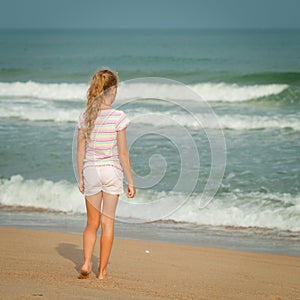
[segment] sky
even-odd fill
[[[47,0],[0,0],[0,29],[13,28],[33,29],[56,28],[66,29],[71,28],[144,28],[250,28],[296,28],[300,29],[300,0],[146,0]]]

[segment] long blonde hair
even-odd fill
[[[110,88],[118,84],[118,77],[117,73],[109,69],[104,69],[95,73],[91,81],[90,86],[87,92],[87,96],[86,109],[84,115],[85,122],[86,128],[86,135],[89,140],[92,131],[94,127],[95,121],[100,110],[101,103],[103,102],[103,97],[106,91]]]

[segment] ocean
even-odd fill
[[[93,73],[104,66],[118,71],[120,82],[115,108],[124,110],[132,122],[128,129],[128,136],[131,160],[137,186],[137,197],[131,201],[121,195],[117,212],[116,235],[120,237],[229,248],[300,256],[300,30],[129,30],[0,30],[0,137],[0,225],[80,233],[84,230],[85,216],[84,199],[77,189],[74,155],[76,140],[76,125],[80,112],[84,109],[86,92]],[[203,206],[203,196],[210,194]]]

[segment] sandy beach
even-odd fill
[[[82,235],[4,227],[0,227],[2,240],[1,245],[1,278],[0,299],[277,299],[300,299],[300,257],[254,253],[222,249],[198,247],[132,240],[116,239],[114,245],[108,270],[113,277],[111,281],[102,282],[96,279],[99,246],[97,242],[93,260],[93,273],[90,278],[81,280],[77,278],[82,263]]]

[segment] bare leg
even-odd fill
[[[102,192],[91,196],[86,196],[87,221],[87,222],[83,237],[84,259],[83,265],[81,269],[81,275],[86,276],[91,272],[92,266],[92,257],[97,236],[97,231],[99,227],[100,223],[100,207],[102,199]]]
[[[113,195],[103,192],[103,209],[101,217],[101,224],[102,230],[100,242],[100,263],[99,268],[98,279],[104,280],[111,279],[111,276],[108,276],[106,270],[110,255],[114,238],[114,219],[119,195]]]

